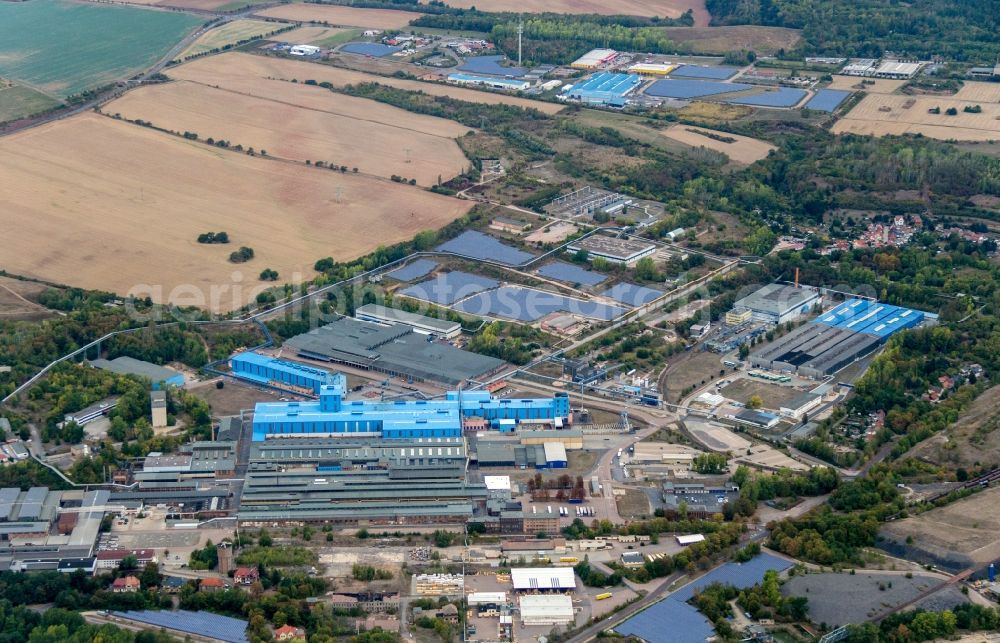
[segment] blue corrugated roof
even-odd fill
[[[789,561],[767,554],[762,554],[746,563],[728,563],[699,578],[629,619],[613,629],[622,634],[637,636],[651,643],[703,643],[714,634],[714,629],[706,618],[687,602],[698,590],[717,582],[732,585],[738,588],[746,588],[761,582],[767,570],[783,571],[792,566]]]
[[[167,628],[196,635],[215,639],[229,643],[249,643],[246,634],[247,622],[242,620],[206,612],[196,612],[184,610],[172,611],[162,611],[142,610],[140,611],[112,612],[112,615],[152,626]]]
[[[856,332],[869,334],[884,338],[900,330],[914,327],[924,320],[926,314],[920,311],[867,300],[849,299],[831,310],[819,316],[814,322]]]

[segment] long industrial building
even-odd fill
[[[755,367],[785,372],[793,372],[803,376],[818,379],[831,375],[878,349],[894,333],[921,325],[927,318],[927,313],[868,300],[850,299],[802,326],[751,354],[750,363]]]
[[[489,494],[485,484],[470,484],[465,480],[466,452],[464,439],[377,440],[363,439],[333,443],[328,440],[300,438],[267,441],[253,446],[238,516],[241,524],[262,526],[291,522],[354,525],[421,524],[461,524],[471,519],[478,509],[484,508]],[[407,483],[419,479],[418,484]]]
[[[331,373],[331,384],[322,385],[318,402],[295,402],[257,403],[253,423],[253,441],[258,442],[271,437],[379,437],[389,439],[435,438],[460,437],[463,433],[463,421],[468,418],[480,418],[493,426],[525,423],[562,425],[570,420],[570,404],[567,394],[557,393],[551,398],[527,399],[498,399],[483,391],[451,391],[441,400],[396,401],[392,402],[346,401],[346,377],[339,373]]]
[[[102,520],[108,508],[110,494],[105,490],[85,492],[81,490],[55,491],[45,487],[33,487],[25,491],[15,488],[0,489],[0,569],[27,570],[60,570],[70,572],[78,568],[92,569],[94,551]]]
[[[245,352],[233,356],[230,361],[230,371],[233,376],[253,383],[315,396],[319,394],[321,386],[333,383],[333,374],[328,371],[303,364],[269,357],[253,352]]]
[[[305,358],[340,364],[420,381],[427,380],[455,385],[467,380],[486,377],[497,372],[506,365],[502,360],[465,351],[445,343],[429,341],[427,336],[416,332],[413,326],[402,324],[387,326],[345,317],[306,333],[286,340],[284,347]]]

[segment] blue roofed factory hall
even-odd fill
[[[254,352],[245,352],[234,356],[231,360],[231,371],[234,376],[257,384],[314,396],[319,395],[322,385],[337,384],[337,378],[343,378],[343,375],[291,361],[274,359]]]
[[[570,420],[569,397],[560,392],[551,398],[527,399],[499,399],[484,391],[450,391],[444,399],[383,402],[345,400],[346,379],[341,373],[332,373],[330,383],[321,385],[318,402],[300,402],[256,403],[253,424],[253,441],[262,441],[270,437],[380,437],[385,439],[438,438],[460,437],[463,433],[463,420],[479,417],[495,429],[504,424],[551,424],[559,429]]]
[[[895,333],[933,321],[934,316],[924,312],[869,300],[852,298],[823,313],[813,320],[751,354],[750,361],[753,366],[818,379],[831,375],[876,351]]]
[[[574,85],[561,97],[566,100],[571,100],[589,104],[599,104],[613,106],[624,106],[628,95],[641,85],[642,81],[640,76],[633,74],[623,74],[607,72],[603,72],[594,75]]]

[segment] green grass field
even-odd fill
[[[65,97],[127,77],[153,64],[188,33],[206,20],[186,13],[53,0],[32,0],[14,3],[0,2],[0,76],[20,82],[52,96]]]
[[[3,81],[0,81],[0,123],[39,113],[57,106],[59,102],[48,96],[30,88],[18,85],[3,86]]]

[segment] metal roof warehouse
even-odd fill
[[[554,567],[552,568],[511,568],[511,577],[514,590],[554,590],[559,591],[576,589],[575,573],[572,567]]]

